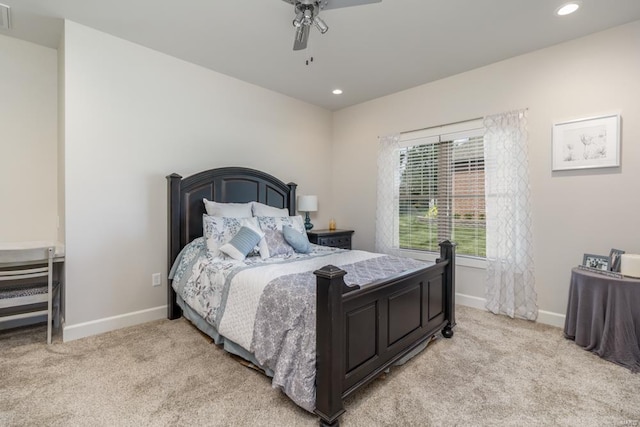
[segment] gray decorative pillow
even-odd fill
[[[275,230],[282,230],[283,226],[287,225],[300,232],[306,232],[306,231],[302,217],[300,215],[296,216],[280,217],[258,216],[256,217],[259,225],[262,230],[265,231],[268,229]]]
[[[230,241],[219,248],[219,250],[234,259],[241,261],[245,259],[248,253],[252,251],[262,238],[262,235],[248,227],[244,226],[240,228],[240,229]]]
[[[293,255],[294,251],[293,249],[285,240],[282,232],[278,230],[264,230],[265,238],[268,248],[270,257],[277,256],[288,256]]]
[[[260,235],[262,232],[259,227],[256,218],[238,218],[216,217],[203,214],[203,234],[205,238],[208,251],[211,257],[215,257],[220,256],[220,252],[219,248],[231,240],[243,226],[251,229]],[[262,240],[258,244],[261,256],[264,260],[269,257],[266,241]]]
[[[310,243],[306,234],[293,229],[292,226],[284,225],[282,229],[283,236],[286,241],[295,251],[295,252],[307,254],[311,251]]]

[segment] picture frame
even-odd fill
[[[583,256],[583,261],[582,265],[592,268],[600,270],[609,271],[609,257],[607,256],[593,254],[589,254],[585,253]]]
[[[578,269],[605,276],[611,277],[619,279],[621,279],[625,277],[620,273],[618,273],[610,271],[600,270],[584,266],[585,265],[578,265]]]
[[[615,114],[584,118],[569,121],[554,123],[553,127],[552,150],[552,171],[579,169],[614,167],[619,167],[621,163],[620,148],[620,114]]]
[[[613,248],[612,248],[610,252],[609,259],[609,267],[610,271],[615,272],[620,272],[621,257],[619,256],[625,253],[625,252],[626,251]]]

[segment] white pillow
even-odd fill
[[[252,212],[251,203],[221,203],[207,200],[205,197],[203,200],[207,214],[211,216],[234,218],[246,218],[252,216]]]
[[[252,202],[252,213],[254,217],[289,217],[289,210],[286,208],[278,208],[257,202]]]
[[[219,217],[203,214],[203,235],[206,240],[207,248],[210,256],[215,257],[221,256],[220,247],[229,242],[238,232],[243,226],[249,228],[262,236],[258,246],[261,258],[265,259],[269,257],[268,247],[263,233],[258,225],[256,218],[241,218]]]

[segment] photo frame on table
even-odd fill
[[[609,270],[609,257],[607,256],[591,254],[584,254],[583,259],[583,265],[590,268],[607,271]]]
[[[625,251],[617,249],[612,248],[610,252],[609,259],[609,267],[610,271],[615,272],[620,272],[621,257],[620,256],[625,253]]]
[[[621,163],[620,148],[620,114],[615,114],[585,118],[562,122],[554,123],[553,127],[552,150],[552,171],[579,169],[613,167],[619,167]]]

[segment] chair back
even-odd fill
[[[54,252],[54,247],[38,247],[40,248],[16,249],[0,249],[0,282],[2,281],[30,279],[39,277],[43,277],[51,275]]]
[[[0,321],[7,321],[18,320],[26,318],[46,315],[47,321],[47,343],[51,344],[52,299],[53,291],[53,262],[55,247],[39,247],[33,248],[0,249]],[[46,309],[40,309],[34,304],[46,303]],[[46,277],[46,285],[37,279]]]
[[[27,248],[5,249],[0,249],[0,264],[11,263],[22,263],[29,262],[46,261],[50,258],[53,259],[54,247],[38,247],[36,248]]]

